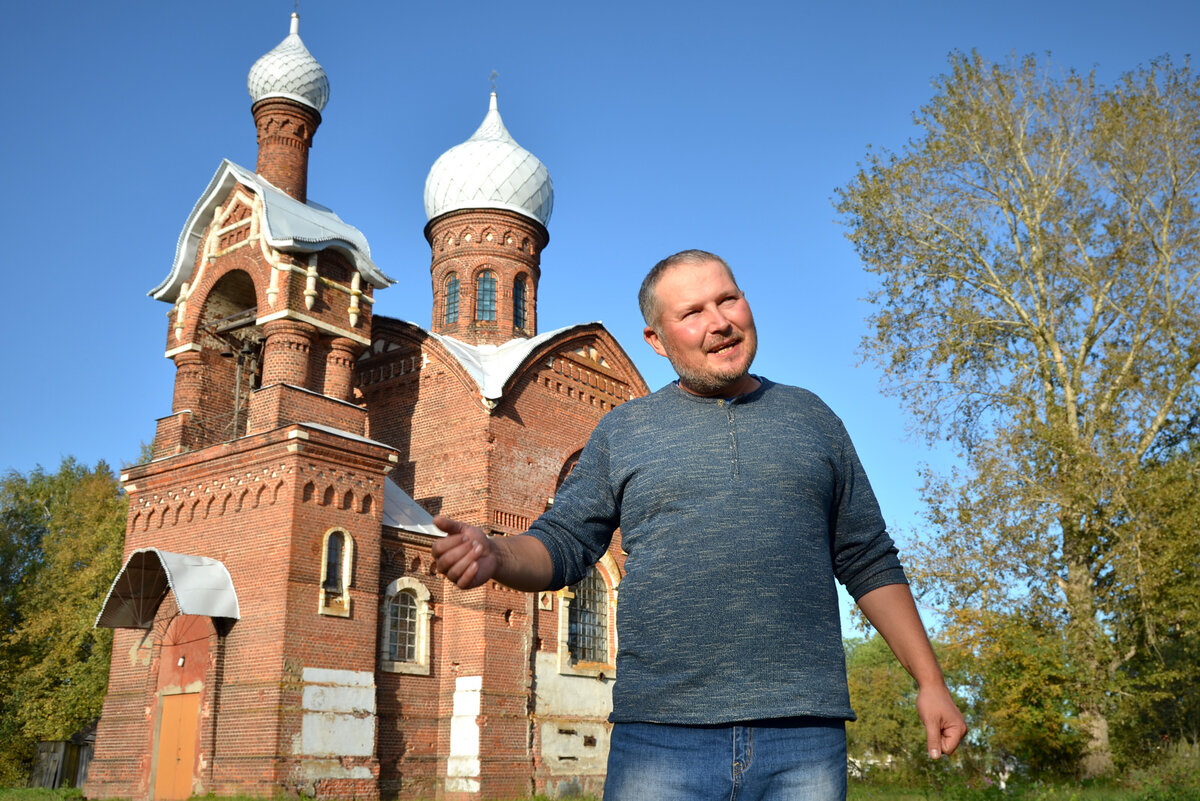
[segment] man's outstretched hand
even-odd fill
[[[495,576],[498,564],[497,556],[492,543],[482,529],[438,514],[433,520],[434,525],[446,533],[446,537],[435,541],[432,546],[432,554],[438,570],[461,589],[472,589],[485,583]]]
[[[554,569],[549,552],[540,540],[527,535],[488,537],[481,528],[438,514],[432,522],[447,535],[433,543],[432,552],[437,569],[462,590],[473,589],[493,580],[515,589],[532,592],[547,589],[553,579]]]

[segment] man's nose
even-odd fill
[[[706,322],[708,331],[716,333],[727,331],[733,326],[728,319],[719,308],[714,307],[707,311]]]

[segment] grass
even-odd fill
[[[1200,793],[1187,789],[1180,790],[1161,787],[1130,789],[1111,785],[1051,784],[1036,783],[1010,786],[1006,792],[995,786],[975,787],[967,785],[956,785],[940,788],[915,789],[852,781],[849,787],[848,801],[1200,801]],[[81,801],[82,793],[73,787],[53,790],[37,788],[0,789],[0,801]],[[600,801],[592,797],[569,797],[555,800],[545,796],[536,796],[531,799],[513,801]],[[262,801],[256,798],[240,797],[222,797],[221,801]],[[212,801],[213,797],[197,797],[198,801]]]
[[[83,797],[81,790],[74,788],[47,789],[41,788],[0,788],[0,801],[82,801]],[[599,799],[588,796],[570,796],[557,799],[552,799],[546,796],[539,795],[528,799],[513,799],[513,801],[599,801]],[[220,797],[220,801],[264,801],[258,797],[239,796],[227,797]],[[215,796],[197,796],[195,801],[214,801]],[[295,801],[292,797],[283,796],[289,801]],[[110,799],[106,801],[121,801],[118,799]]]

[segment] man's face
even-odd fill
[[[757,346],[755,326],[749,304],[727,270],[718,262],[706,261],[698,263],[681,263],[670,268],[662,275],[655,288],[658,310],[658,326],[644,329],[645,339],[657,353],[668,358],[678,375],[683,388],[697,395],[731,397],[754,389],[758,382],[748,374]]]

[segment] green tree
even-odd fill
[[[11,472],[0,481],[0,518],[4,526],[5,552],[27,554],[10,564],[22,566],[16,592],[4,596],[6,629],[0,642],[0,732],[6,740],[0,756],[0,777],[12,781],[25,771],[36,741],[64,739],[98,717],[106,689],[111,649],[111,630],[93,628],[94,619],[121,564],[127,502],[112,471],[101,461],[93,469],[67,458],[56,473],[48,473],[39,467],[27,475]]]
[[[45,531],[43,509],[31,487],[27,476],[11,471],[0,479],[0,524],[3,528],[3,536],[0,540],[0,742],[5,744],[0,750],[0,786],[12,786],[24,779],[24,763],[31,754],[29,742],[20,737],[20,726],[16,715],[12,693],[6,689],[11,687],[18,674],[16,663],[19,652],[9,640],[21,622],[20,595],[27,582],[33,579],[42,561],[42,541]]]
[[[876,634],[866,639],[845,639],[848,683],[852,705],[859,719],[847,726],[848,755],[863,769],[878,765],[894,768],[906,768],[917,758],[926,759],[925,733],[916,711],[917,685],[895,658],[882,637]]]
[[[1012,614],[991,619],[972,663],[972,718],[994,765],[1011,755],[1037,775],[1074,773],[1084,745],[1071,693],[1073,677],[1065,659],[1063,640],[1053,621],[1040,620],[1035,611],[1018,609]]]
[[[1200,744],[1200,598],[1200,554],[1196,546],[1196,530],[1200,523],[1200,463],[1193,453],[1183,452],[1145,469],[1129,489],[1130,505],[1140,512],[1125,523],[1131,550],[1112,573],[1113,593],[1123,600],[1114,613],[1113,626],[1119,650],[1132,654],[1121,671],[1122,690],[1117,696],[1115,748],[1125,760],[1137,764],[1157,759],[1169,744],[1184,742]]]
[[[1132,596],[1113,579],[1124,563],[1133,551],[1129,488],[1164,449],[1188,436],[1198,399],[1196,371],[1200,360],[1200,222],[1200,86],[1190,69],[1164,59],[1125,75],[1110,88],[1097,87],[1094,76],[1056,69],[1031,57],[992,65],[975,53],[956,53],[929,104],[914,115],[918,133],[899,153],[870,153],[849,185],[838,191],[837,207],[868,270],[880,276],[864,350],[886,369],[888,387],[907,404],[920,431],[959,443],[967,464],[964,474],[930,481],[932,516],[947,524],[927,531],[924,553],[931,560],[916,566],[936,592],[963,610],[954,621],[960,633],[983,630],[993,615],[1015,611],[1014,601],[1037,605],[1039,619],[1061,621],[1072,698],[1086,746],[1080,767],[1089,776],[1112,766],[1109,726],[1123,666],[1139,653],[1135,644],[1119,642],[1112,625],[1116,610]],[[979,588],[957,578],[959,572],[988,579]]]

